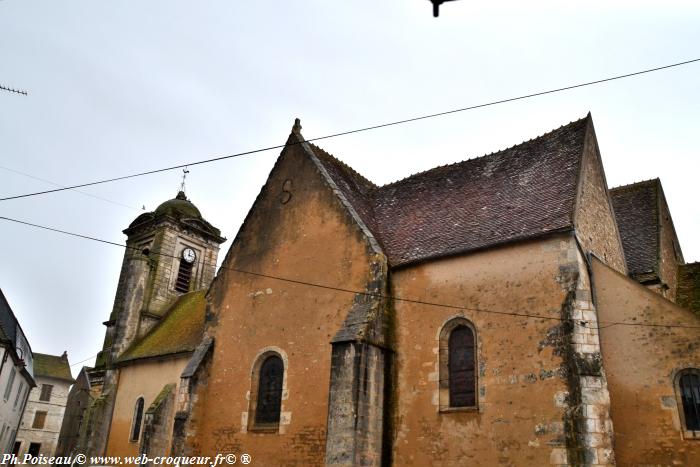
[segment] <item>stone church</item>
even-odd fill
[[[250,454],[254,465],[274,466],[317,465],[697,465],[700,448],[700,264],[685,264],[659,179],[608,190],[591,115],[534,139],[486,156],[436,168],[384,186],[375,185],[336,158],[304,140],[298,120],[282,152],[214,278],[214,265],[223,237],[182,194],[131,223],[114,310],[108,321],[104,349],[92,374],[101,391],[86,410],[82,448],[90,453],[172,455]]]

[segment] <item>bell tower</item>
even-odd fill
[[[220,231],[205,220],[196,206],[180,191],[175,198],[164,202],[152,212],[141,214],[123,231],[127,236],[125,252],[113,308],[109,320],[104,323],[107,327],[104,344],[96,362],[96,368],[106,368],[137,339],[143,336],[162,318],[168,307],[182,294],[207,288],[213,279],[220,245],[226,240],[220,235]]]
[[[209,287],[215,275],[216,262],[221,243],[225,241],[219,230],[205,220],[198,209],[184,194],[184,185],[175,198],[164,202],[152,212],[141,214],[123,231],[127,236],[126,247],[112,312],[105,323],[106,329],[103,349],[98,355],[93,369],[89,371],[90,384],[100,395],[91,403],[91,412],[78,442],[81,451],[89,455],[103,455],[106,448],[115,401],[120,369],[116,364],[118,358],[133,343],[148,332],[162,319],[172,303],[181,295]]]

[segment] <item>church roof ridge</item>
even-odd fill
[[[659,177],[655,177],[655,178],[644,180],[634,182],[610,188],[610,191],[617,190],[622,190],[636,188],[641,186],[654,184],[658,185],[662,184]]]
[[[317,158],[340,191],[340,193],[380,245],[393,267],[464,252],[573,227],[572,215],[577,194],[578,172],[591,118],[590,113],[585,117],[561,126],[533,139],[481,157],[439,166],[382,186],[377,186],[337,159],[319,148]],[[502,216],[502,212],[511,212],[511,216]]]
[[[471,157],[458,161],[437,166],[421,171],[412,174],[405,177],[377,187],[381,189],[394,186],[410,179],[416,177],[426,174],[432,171],[449,167],[459,166],[461,164],[478,161],[492,156],[496,156],[508,151],[534,143],[539,140],[545,138],[562,129],[579,124],[591,118],[590,111],[586,116],[579,119],[560,126],[542,134],[542,135],[512,145],[512,146],[501,149],[479,156]]]

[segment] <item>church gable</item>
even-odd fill
[[[577,238],[584,251],[593,253],[617,270],[623,273],[627,273],[627,267],[618,229],[614,214],[591,117],[589,115],[586,120],[585,142],[582,150],[581,163],[578,181],[578,192],[574,214],[574,221]]]
[[[304,143],[297,129],[279,158],[238,233],[208,294],[206,338],[214,339],[211,352],[194,377],[205,383],[194,385],[188,400],[197,401],[186,409],[189,422],[181,422],[174,446],[187,445],[187,439],[198,438],[204,452],[222,452],[214,433],[226,432],[230,442],[243,445],[252,452],[261,452],[255,461],[265,465],[278,465],[291,461],[312,465],[323,464],[328,412],[328,379],[331,373],[331,341],[340,334],[343,340],[382,341],[381,308],[361,293],[356,295],[353,290],[385,293],[376,286],[385,283],[386,261],[357,214],[319,162],[312,148]],[[284,448],[300,441],[307,438],[309,448],[306,452]],[[260,392],[272,386],[280,390],[271,395]],[[272,408],[266,404],[269,396],[275,401]],[[232,378],[220,378],[224,374],[232,374]],[[226,404],[219,404],[224,396]]]

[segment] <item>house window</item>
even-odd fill
[[[41,443],[30,443],[27,453],[29,455],[32,457],[38,457],[39,454],[41,449]]]
[[[700,369],[685,369],[678,374],[677,381],[677,388],[680,401],[681,417],[683,422],[684,430],[691,432],[700,432]],[[700,433],[692,433],[693,437],[697,437]]]
[[[32,428],[37,429],[43,429],[45,425],[45,424],[47,413],[46,411],[36,411],[35,414],[32,426]]]
[[[136,402],[134,410],[134,413],[130,438],[130,441],[134,442],[138,441],[140,437],[141,427],[143,416],[144,405],[144,401],[143,397],[139,397]]]
[[[12,369],[9,376],[9,377],[6,388],[5,389],[4,396],[4,400],[7,401],[11,393],[15,377],[16,371],[13,367]]]
[[[13,406],[13,410],[17,409],[20,399],[22,393],[24,389],[24,384],[21,382],[18,387],[17,393],[15,399]]]
[[[39,400],[42,401],[46,401],[46,402],[50,401],[53,385],[47,384],[42,384],[40,397]]]
[[[477,376],[476,335],[473,324],[464,318],[454,318],[446,323],[442,328],[439,339],[439,394],[440,410],[446,412],[458,410],[472,410],[477,408]]]

